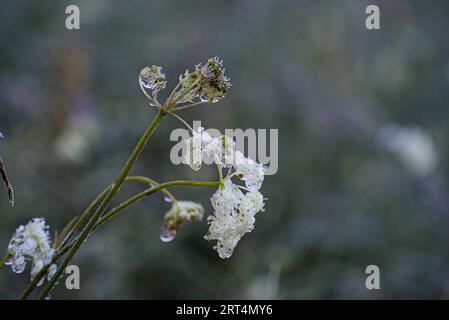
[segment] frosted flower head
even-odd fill
[[[178,103],[192,102],[198,98],[202,101],[212,103],[214,103],[225,97],[231,85],[230,80],[225,74],[225,69],[222,62],[217,56],[208,60],[206,64],[197,64],[193,72],[187,71],[179,77],[180,84],[180,88],[174,97],[175,101]]]
[[[192,137],[187,140],[187,153],[183,158],[184,163],[190,165],[195,171],[200,168],[205,157],[212,158],[220,171],[226,170],[227,174],[219,188],[211,198],[211,203],[215,213],[207,218],[210,228],[205,236],[205,240],[214,240],[218,243],[213,247],[218,253],[221,258],[229,258],[243,235],[254,230],[255,215],[259,212],[264,210],[264,197],[259,191],[264,180],[265,171],[263,165],[247,157],[241,152],[236,150],[236,144],[229,136],[211,137],[201,126],[198,131],[194,131]],[[234,184],[232,180],[234,176],[244,182],[245,186]]]
[[[175,201],[170,209],[166,214],[164,218],[164,224],[162,228],[161,235],[160,237],[162,241],[167,242],[173,240],[181,226],[187,222],[190,221],[202,220],[204,213],[204,209],[201,204],[190,201]]]
[[[31,272],[31,278],[35,277],[45,265],[49,264],[54,254],[54,250],[51,245],[51,242],[48,230],[49,228],[45,223],[44,218],[35,218],[24,226],[22,225],[17,228],[10,241],[8,247],[8,251],[11,256],[7,261],[6,264],[11,266],[14,273],[22,273],[26,266],[26,261],[31,261],[32,265]]]
[[[216,57],[209,59],[207,63],[200,68],[200,72],[203,82],[201,87],[199,91],[200,99],[204,101],[211,102],[216,102],[225,97],[229,88],[231,87],[230,79],[225,76],[225,69],[223,66],[222,60],[221,62],[217,56]]]
[[[158,92],[166,87],[165,75],[162,71],[162,67],[154,65],[150,67],[146,67],[141,70],[139,77],[142,86],[152,91],[153,95],[157,95]]]
[[[203,237],[207,240],[216,240],[217,244],[213,247],[218,253],[221,258],[229,258],[232,254],[239,241],[246,233],[250,232],[254,229],[255,217],[256,213],[263,210],[264,203],[264,199],[262,195],[259,191],[250,191],[245,194],[229,179],[225,179],[223,188],[218,189],[211,199],[212,205],[214,209],[214,214],[208,217],[208,221],[210,225],[209,232]]]

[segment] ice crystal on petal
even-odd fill
[[[50,263],[54,253],[54,249],[52,248],[48,230],[49,228],[45,223],[44,218],[34,218],[24,226],[22,225],[17,228],[10,241],[8,247],[8,252],[12,255],[6,262],[7,265],[11,265],[12,271],[16,273],[22,273],[26,266],[26,261],[31,261],[31,272],[30,274],[32,279],[41,271],[44,266]]]

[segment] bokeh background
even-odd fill
[[[74,215],[79,214],[96,194],[114,179],[142,131],[155,113],[139,91],[136,79],[139,69],[150,64],[163,65],[171,87],[186,68],[217,54],[223,59],[234,84],[227,98],[217,104],[188,110],[182,114],[187,121],[201,120],[205,126],[222,130],[226,128],[279,129],[279,169],[277,175],[267,176],[262,191],[268,199],[265,212],[258,215],[255,230],[243,238],[230,260],[219,259],[210,242],[202,240],[208,225],[197,222],[186,225],[172,243],[162,243],[158,238],[164,212],[170,207],[160,196],[145,199],[90,237],[73,262],[81,268],[81,291],[68,291],[60,284],[52,296],[57,299],[263,298],[284,299],[345,299],[422,298],[443,299],[449,297],[449,201],[448,197],[449,5],[448,1],[295,1],[254,0],[200,1],[118,1],[94,0],[48,1],[0,0],[0,130],[6,137],[0,141],[0,151],[16,190],[16,206],[10,209],[3,185],[0,189],[0,246],[5,250],[13,230],[33,217],[45,217],[53,230],[60,230]],[[184,166],[171,165],[169,132],[181,126],[173,119],[165,119],[133,171],[163,181],[179,178],[215,179],[216,169],[206,167],[197,173]],[[0,299],[15,299],[28,282],[28,272],[18,276],[6,268],[0,272]],[[209,214],[212,189],[174,188],[177,197],[203,202]],[[82,29],[69,32],[65,27],[65,7],[70,4],[80,5]],[[366,5],[376,3],[381,9],[381,30],[369,31],[365,28]],[[381,267],[381,290],[365,289],[365,268],[372,263]],[[120,200],[140,190],[144,186],[132,184],[123,189]]]

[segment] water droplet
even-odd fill
[[[172,201],[172,199],[170,197],[166,196],[164,196],[164,201],[168,202],[169,203],[173,202]]]
[[[176,235],[176,231],[175,230],[171,230],[165,227],[162,227],[160,236],[160,240],[163,242],[170,242],[174,239]]]
[[[148,79],[141,77],[140,76],[140,81],[143,87],[144,86],[146,88],[150,89],[154,89],[152,87],[152,82]]]

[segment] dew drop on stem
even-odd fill
[[[171,230],[165,227],[162,227],[160,235],[160,240],[163,242],[170,242],[174,239],[176,235],[176,231],[175,230]]]

